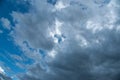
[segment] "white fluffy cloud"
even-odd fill
[[[32,9],[27,13],[21,14],[23,13],[14,12],[13,11],[12,16],[16,22],[15,27],[11,35],[13,37],[16,44],[21,47],[22,50],[25,51],[26,56],[36,61],[37,63],[32,65],[29,69],[25,74],[19,76],[20,80],[55,80],[119,80],[120,70],[120,58],[120,54],[119,50],[120,48],[119,44],[120,44],[119,19],[119,12],[120,7],[118,3],[120,3],[118,0],[75,0],[77,1],[71,0],[58,0],[58,2],[54,5],[49,4],[46,0],[31,0]],[[46,52],[43,53],[46,54],[44,59],[40,56],[42,56],[39,51],[41,49]],[[58,41],[55,40],[57,39]],[[59,42],[60,39],[60,44]]]

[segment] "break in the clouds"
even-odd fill
[[[119,0],[28,0],[30,4],[30,8],[28,12],[24,13],[13,11],[11,15],[14,21],[14,25],[12,30],[9,35],[13,40],[16,46],[17,44],[22,51],[21,55],[22,54],[33,61],[33,63],[28,65],[27,63],[23,66],[23,63],[19,63],[17,64],[23,68],[26,68],[26,73],[22,73],[17,77],[21,80],[119,80],[120,78],[120,42],[120,9]],[[4,26],[9,29],[8,25],[10,25],[9,21],[6,19],[2,18],[1,20],[2,20]],[[20,56],[13,55],[12,57],[15,59],[22,61],[23,57],[22,59]]]

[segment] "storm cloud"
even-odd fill
[[[19,75],[20,80],[75,80],[119,80],[120,78],[120,51],[119,53],[120,47],[120,27],[119,23],[120,19],[119,20],[120,14],[119,16],[120,9],[119,0],[64,0],[58,0],[53,4],[52,5],[45,0],[31,0],[31,8],[29,12],[24,14],[17,12],[13,12],[12,15],[13,18],[16,23],[14,28],[11,34],[16,44],[21,47],[21,49],[27,53],[26,56],[35,60],[37,62],[29,67],[28,66],[28,71],[24,74]],[[39,50],[43,50],[42,54],[43,53],[45,53],[44,59],[42,56],[44,56],[40,54]],[[25,41],[27,42],[27,46],[26,47],[24,43]],[[54,41],[58,39],[58,42]]]

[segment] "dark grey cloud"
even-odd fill
[[[41,68],[42,67],[38,64],[34,67],[29,70],[28,73],[23,76],[22,76],[21,80],[27,79],[28,80],[50,80],[48,79],[57,80],[77,80],[112,80],[119,80],[120,68],[120,58],[119,54],[120,55],[119,51],[120,47],[118,43],[120,42],[119,39],[120,39],[119,34],[117,36],[115,32],[113,31],[107,31],[106,35],[107,33],[106,39],[102,44],[98,46],[94,46],[89,48],[83,49],[78,46],[77,45],[77,44],[73,42],[75,44],[69,44],[70,48],[69,46],[68,51],[64,52],[65,51],[58,52],[58,53],[53,61],[48,63],[47,64],[49,68],[48,71]]]
[[[14,30],[12,35],[17,45],[18,45],[22,48],[27,50],[28,52],[27,56],[32,56],[29,58],[32,58],[38,62],[32,65],[33,66],[28,67],[28,71],[25,74],[19,75],[20,80],[75,80],[118,80],[120,79],[119,74],[120,76],[120,51],[119,53],[120,45],[120,29],[118,13],[119,13],[119,5],[116,0],[107,0],[105,3],[105,0],[75,0],[77,1],[71,0],[66,1],[62,0],[58,0],[55,6],[48,4],[47,1],[41,0],[42,1],[36,0],[32,1],[33,8],[29,13],[25,14],[18,13],[16,12],[12,14],[14,19],[18,22],[17,23]],[[23,46],[23,41],[27,41],[29,45],[33,48],[38,49],[43,49],[46,51],[46,55],[44,59],[42,58],[41,60],[41,56],[38,51],[32,53],[28,48],[28,47]],[[54,36],[50,35],[55,33],[55,30],[58,36],[64,35],[65,36],[65,40],[59,43],[55,43],[54,40]],[[60,24],[55,25],[56,23],[55,24],[56,18],[60,23],[61,21],[61,26]],[[52,57],[48,56],[50,55],[55,55]],[[102,7],[98,6],[102,4]],[[96,3],[95,1],[97,1],[97,5]],[[56,7],[57,4],[57,9]],[[59,5],[59,10],[58,8]]]

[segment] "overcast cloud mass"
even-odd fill
[[[13,26],[7,18],[1,18],[2,25],[9,31],[9,35],[16,46],[18,46],[21,51],[21,55],[12,55],[11,53],[11,58],[15,60],[17,66],[25,70],[25,72],[20,73],[13,76],[17,76],[18,80],[120,80],[120,0],[19,0],[22,2],[29,2],[29,8],[28,12],[23,13],[18,11],[12,11],[10,14],[13,19]],[[2,80],[13,80],[1,73],[0,72],[0,76],[7,78]],[[27,63],[30,59],[31,63]]]

